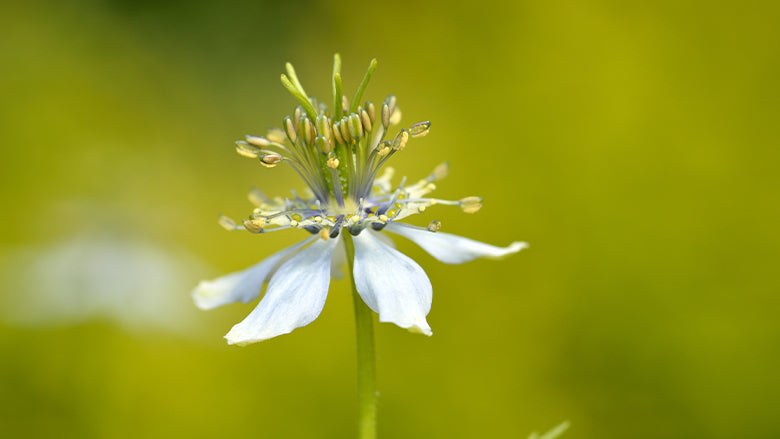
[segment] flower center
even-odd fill
[[[405,179],[394,191],[390,183],[393,172],[390,167],[379,177],[379,172],[394,154],[404,149],[410,139],[427,135],[431,125],[427,120],[398,131],[392,138],[387,137],[388,129],[401,121],[401,113],[394,95],[388,95],[379,108],[369,101],[360,104],[363,93],[376,67],[376,59],[372,61],[351,101],[343,93],[340,71],[340,57],[334,58],[333,90],[333,105],[330,110],[325,104],[306,94],[292,66],[287,64],[287,75],[282,75],[282,83],[300,103],[291,115],[284,118],[281,129],[273,128],[264,136],[247,135],[245,140],[236,141],[236,150],[242,156],[258,159],[262,166],[272,168],[287,162],[305,182],[310,193],[285,199],[269,199],[257,190],[250,193],[250,200],[257,206],[252,215],[239,226],[227,217],[220,217],[220,223],[227,229],[244,229],[256,233],[292,228],[303,228],[324,238],[337,236],[343,227],[356,236],[369,225],[380,230],[387,223],[422,211],[433,204],[460,205],[465,212],[474,213],[481,205],[481,198],[469,197],[456,202],[422,197],[435,188],[434,182],[447,174],[446,165],[440,165],[428,178],[405,187]],[[436,221],[432,229],[441,227]]]

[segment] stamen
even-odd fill
[[[330,237],[330,228],[324,227],[320,229],[319,234],[319,238],[323,240],[324,241],[328,241]]]
[[[460,200],[459,204],[464,213],[474,213],[480,210],[482,206],[483,199],[481,197],[472,196],[466,197]]]
[[[262,164],[266,167],[271,168],[277,166],[283,159],[282,155],[275,153],[270,153],[260,157],[261,164]]]
[[[432,220],[427,227],[428,230],[432,232],[437,232],[441,229],[442,225],[440,221],[436,220]]]
[[[243,221],[244,228],[248,231],[252,233],[258,234],[263,232],[263,229],[259,222],[256,223],[257,220],[245,219]]]
[[[285,132],[288,138],[292,144],[295,144],[297,140],[297,134],[294,127],[290,116],[286,116],[283,120],[283,124]]]
[[[443,179],[448,175],[449,167],[448,161],[440,164],[435,167],[432,173],[426,180],[431,182]]]
[[[358,140],[362,137],[363,133],[363,128],[360,116],[356,113],[352,113],[349,117],[348,124],[349,130],[351,135],[353,139]]]
[[[362,108],[358,111],[360,112],[360,117],[363,128],[365,132],[370,132],[372,127],[371,121],[368,112]]]
[[[257,158],[263,150],[257,146],[248,143],[244,141],[236,141],[235,143],[236,147],[236,151],[239,155],[250,158]]]
[[[284,142],[286,138],[286,135],[284,131],[278,128],[270,128],[268,131],[266,136],[269,141],[280,144]]]
[[[382,106],[381,111],[382,124],[385,129],[389,126],[390,120],[390,110],[388,105],[385,101]]]
[[[366,101],[365,106],[365,108],[370,118],[371,125],[372,124],[374,124],[376,119],[376,110],[374,104],[369,101]]]
[[[233,219],[224,215],[219,215],[218,220],[218,224],[226,230],[231,231],[236,230],[239,228],[238,227]]]
[[[431,121],[425,121],[414,124],[410,127],[408,131],[411,137],[422,137],[428,134],[431,125]]]
[[[304,116],[302,124],[305,142],[312,144],[314,143],[314,139],[316,136],[316,132],[312,124],[310,119]]]
[[[253,186],[250,189],[248,196],[249,201],[256,206],[259,207],[268,202],[267,196],[258,188]]]
[[[343,137],[341,136],[340,123],[338,120],[331,125],[333,137],[335,140],[337,144],[343,144],[345,143]]]
[[[409,137],[409,133],[403,129],[394,137],[392,144],[393,149],[400,151],[404,149],[408,141]]]
[[[323,113],[317,116],[316,122],[317,132],[327,140],[329,140],[331,136],[330,124],[327,117]]]
[[[246,135],[245,138],[248,143],[262,148],[269,146],[272,142],[268,139],[260,136],[250,135]]]
[[[340,131],[345,144],[349,144],[351,138],[348,125],[349,124],[349,120],[348,116],[344,116],[341,120],[339,126]]]

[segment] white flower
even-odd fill
[[[281,335],[308,324],[318,317],[325,303],[335,254],[344,243],[342,233],[349,233],[354,243],[354,279],[358,294],[371,309],[378,313],[380,322],[391,322],[410,331],[432,335],[426,319],[432,303],[432,286],[424,271],[417,263],[388,244],[384,231],[410,239],[440,261],[451,264],[464,263],[480,257],[498,258],[515,253],[528,245],[517,241],[506,247],[498,247],[438,231],[442,225],[436,220],[424,228],[399,222],[436,204],[460,206],[465,213],[475,213],[481,206],[481,198],[471,197],[450,201],[426,197],[435,187],[434,182],[447,175],[447,164],[439,165],[429,177],[407,186],[404,179],[394,190],[391,181],[393,170],[388,167],[378,176],[388,159],[405,147],[410,138],[421,137],[428,133],[431,122],[421,122],[399,132],[390,140],[385,140],[388,128],[400,122],[400,113],[393,95],[387,97],[378,111],[372,103],[357,105],[377,62],[372,62],[351,104],[342,94],[337,56],[333,87],[336,111],[332,112],[304,92],[291,65],[287,65],[288,76],[282,75],[282,82],[301,103],[292,115],[283,119],[284,129],[271,129],[266,137],[246,136],[246,141],[237,141],[237,153],[257,159],[267,168],[284,162],[295,168],[307,185],[310,193],[285,199],[269,199],[255,188],[248,197],[257,206],[251,216],[238,225],[228,217],[220,216],[220,224],[227,229],[264,233],[288,229],[302,229],[312,234],[308,238],[267,258],[251,268],[198,284],[192,294],[197,306],[204,310],[239,301],[246,303],[258,298],[264,282],[268,281],[267,291],[254,310],[225,336],[229,344],[245,345]]]

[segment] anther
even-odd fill
[[[261,151],[259,147],[250,144],[244,141],[236,141],[236,151],[239,155],[250,158],[256,158],[260,155]]]
[[[276,153],[270,153],[260,157],[260,161],[263,166],[270,168],[277,166],[283,159],[283,157]]]
[[[322,153],[327,154],[331,152],[333,148],[332,147],[330,143],[324,136],[321,135],[316,137],[315,142],[315,143],[317,147]]]
[[[257,188],[253,186],[250,189],[248,196],[249,201],[256,206],[260,206],[264,204],[268,201],[267,197]]]
[[[349,114],[348,124],[349,130],[351,135],[353,139],[358,140],[362,137],[363,131],[362,123],[359,115],[355,113]]]
[[[441,229],[442,225],[440,221],[438,220],[432,220],[427,227],[429,231],[433,232],[437,232]]]
[[[360,112],[360,116],[364,131],[366,132],[370,132],[372,128],[372,125],[370,117],[367,111],[361,108]]]
[[[256,220],[244,219],[243,222],[244,228],[248,231],[252,233],[262,233],[263,231],[262,227],[257,222],[256,224]]]
[[[431,121],[420,122],[415,124],[410,127],[408,131],[411,137],[422,137],[428,134],[431,125]]]
[[[340,122],[338,121],[333,123],[333,134],[337,143],[340,144],[345,144],[344,138],[342,136],[340,126]]]
[[[339,126],[339,127],[341,131],[342,138],[343,138],[346,144],[350,143],[349,140],[351,136],[350,135],[349,129],[348,124],[349,126],[349,120],[348,116],[344,116],[341,120]]]
[[[231,231],[236,230],[237,226],[233,219],[224,215],[219,215],[218,220],[218,224],[226,230]]]
[[[385,129],[389,126],[390,120],[390,111],[389,107],[387,103],[383,103],[381,110],[381,114],[382,124]]]
[[[272,142],[268,139],[260,136],[249,135],[245,136],[247,142],[250,144],[254,145],[261,148],[269,146]]]
[[[287,115],[283,120],[284,129],[287,136],[291,143],[295,144],[297,140],[297,136],[296,131],[291,118]]]
[[[385,100],[389,108],[390,113],[392,114],[396,110],[396,106],[397,100],[395,96],[391,94],[389,94]]]
[[[393,149],[400,151],[404,149],[408,141],[409,137],[409,133],[403,129],[394,137],[392,144]]]
[[[270,128],[268,131],[266,136],[269,141],[277,143],[284,143],[285,139],[285,132],[278,128]]]
[[[380,157],[382,157],[386,155],[391,151],[392,147],[391,142],[387,141],[384,141],[378,145],[376,149],[377,153]]]
[[[309,118],[304,116],[301,123],[303,130],[304,135],[304,139],[306,143],[313,144],[316,136],[316,131]]]
[[[328,118],[323,114],[319,114],[316,119],[316,127],[319,134],[327,139],[329,139],[331,136],[330,124]]]
[[[374,104],[369,101],[366,101],[365,105],[366,111],[367,111],[370,118],[371,124],[375,123],[376,117],[376,110]]]
[[[332,169],[336,169],[339,165],[339,160],[336,156],[335,153],[331,152],[330,154],[329,152],[328,158],[326,163],[328,167]]]
[[[320,229],[319,234],[319,238],[323,240],[324,241],[328,241],[330,237],[330,229],[326,227],[324,227]]]
[[[300,129],[300,124],[301,118],[305,113],[304,108],[303,110],[302,106],[299,105],[295,108],[293,116],[293,121],[295,125],[296,130]]]
[[[483,200],[481,197],[472,196],[466,197],[460,200],[459,204],[464,213],[475,213],[481,209]]]
[[[432,181],[440,180],[444,178],[448,175],[449,167],[448,162],[444,162],[436,166],[431,174],[427,180]]]

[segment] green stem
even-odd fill
[[[376,419],[377,415],[376,394],[376,372],[373,327],[373,313],[358,295],[353,272],[354,268],[354,245],[351,236],[347,230],[343,230],[342,235],[344,239],[352,287],[356,324],[357,348],[358,416],[358,439],[376,439]]]

